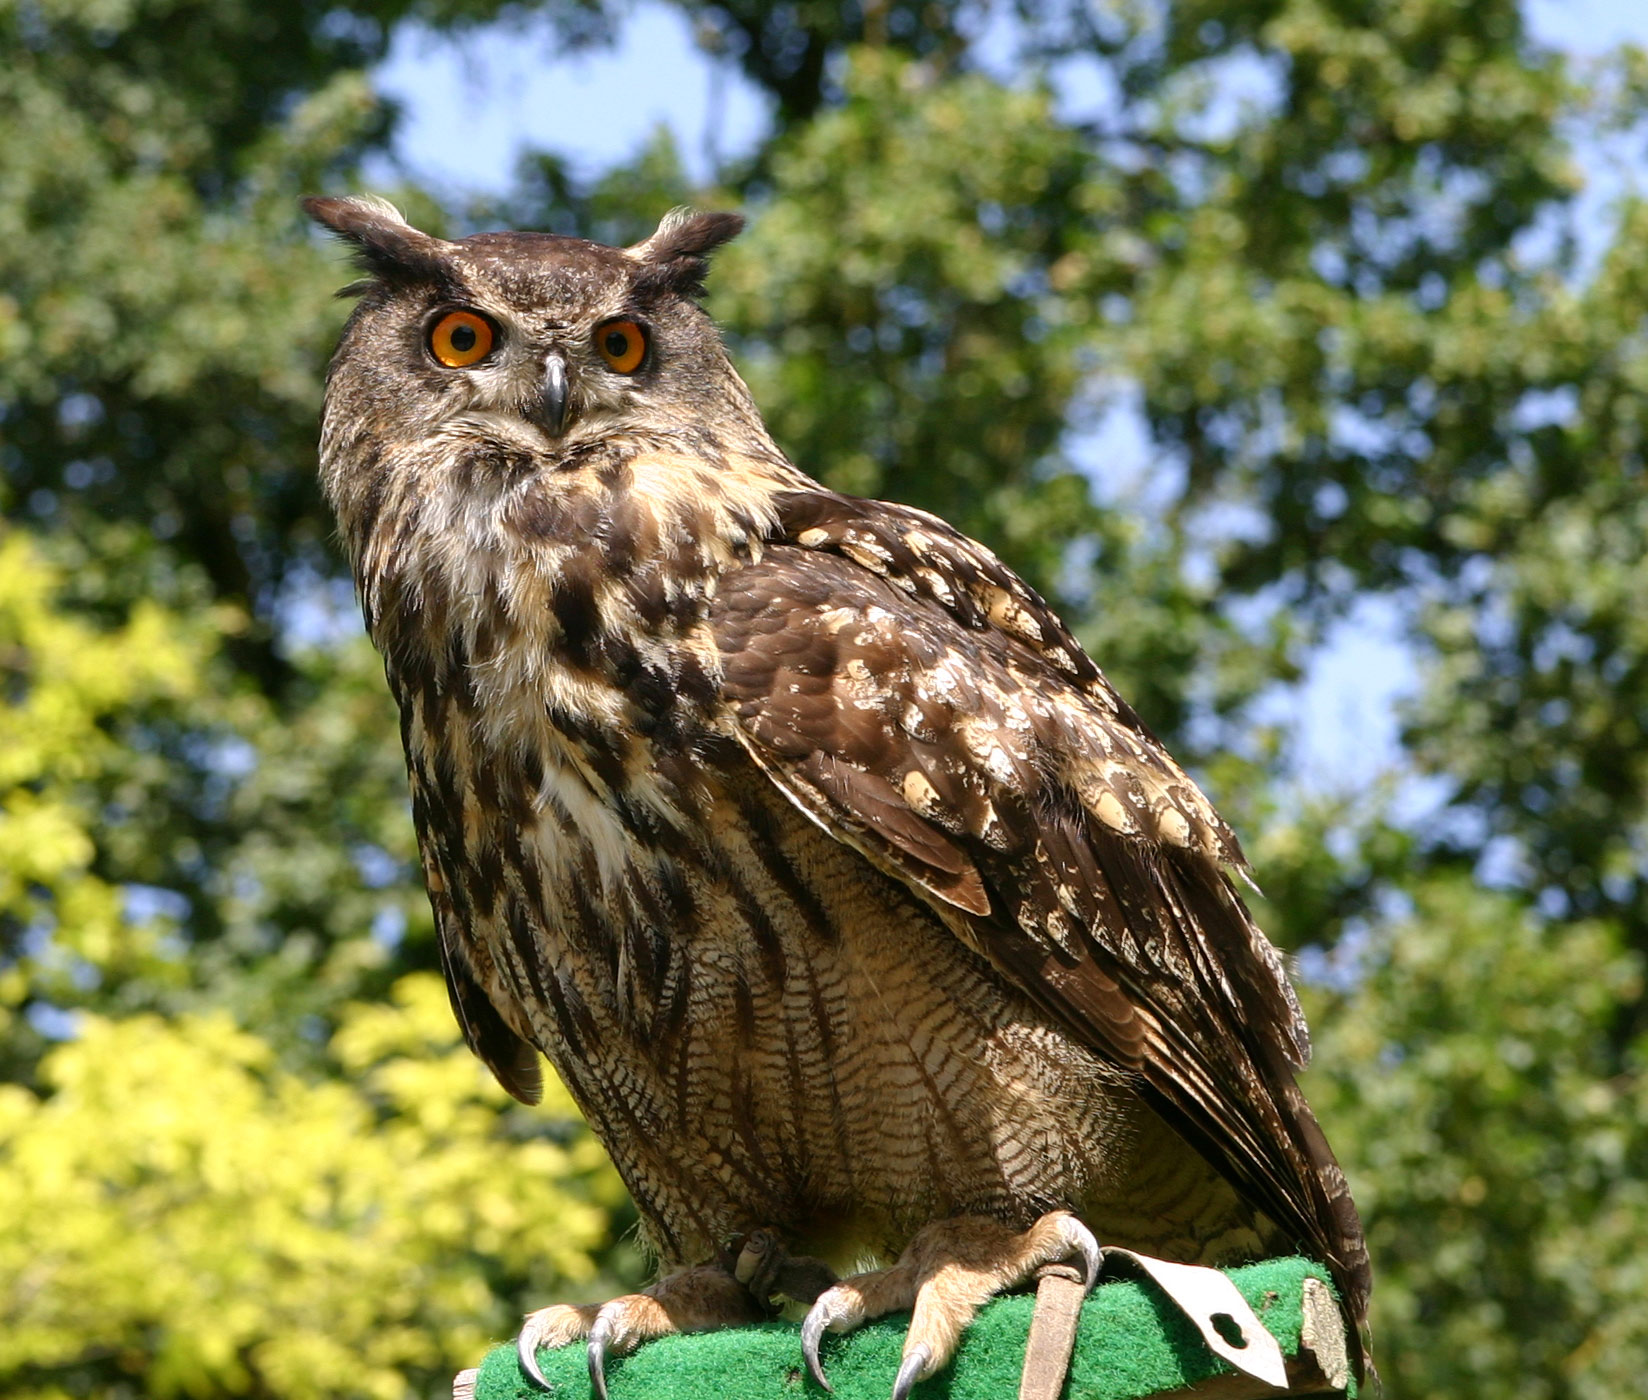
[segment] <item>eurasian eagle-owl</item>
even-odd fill
[[[1342,1175],[1293,1078],[1308,1053],[1307,1030],[1276,953],[1252,922],[1229,877],[1245,867],[1235,837],[1040,598],[984,548],[922,511],[830,492],[786,460],[697,302],[709,253],[741,228],[736,215],[676,213],[627,250],[535,232],[434,239],[373,199],[310,199],[309,214],[353,244],[368,273],[328,377],[320,468],[400,713],[420,848],[452,1002],[469,1044],[517,1098],[535,1100],[545,1053],[613,1158],[664,1267],[653,1288],[601,1307],[549,1307],[529,1318],[522,1352],[588,1335],[599,1383],[599,1355],[665,1332],[756,1318],[773,1289],[817,1296],[803,1333],[815,1371],[818,1332],[915,1304],[898,1393],[945,1365],[976,1305],[1053,1258],[1097,1259],[1093,1237],[1172,1260],[1221,1263],[1299,1248],[1330,1265],[1353,1323],[1364,1320],[1369,1278],[1360,1226]],[[724,1266],[730,1241],[776,1240],[788,1274],[738,1279]],[[869,1255],[887,1263],[834,1284],[791,1256],[843,1270]]]

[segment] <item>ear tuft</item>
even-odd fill
[[[395,205],[377,196],[337,197],[309,196],[300,201],[303,209],[311,218],[353,246],[364,269],[377,276],[443,276],[449,267],[449,245],[410,226]]]
[[[742,215],[729,212],[698,212],[682,206],[669,212],[648,239],[627,249],[628,254],[648,267],[644,280],[663,290],[671,290],[683,295],[696,295],[702,291],[710,253],[736,236],[746,225]]]
[[[703,258],[742,231],[746,221],[740,214],[728,212],[698,212],[683,206],[671,210],[648,239],[630,249],[630,253],[643,261],[661,264],[684,258]]]

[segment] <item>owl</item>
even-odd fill
[[[1053,1260],[1074,1259],[1091,1282],[1103,1243],[1186,1264],[1225,1264],[1297,1249],[1330,1267],[1350,1322],[1365,1321],[1370,1271],[1347,1183],[1294,1079],[1308,1054],[1307,1028],[1279,960],[1237,894],[1245,862],[1234,834],[1039,596],[982,546],[923,511],[826,490],[776,446],[699,300],[711,253],[742,227],[736,214],[672,212],[647,240],[623,249],[533,231],[432,238],[376,199],[312,198],[307,213],[351,244],[366,274],[327,378],[320,470],[400,715],[418,842],[451,1002],[468,1044],[517,1099],[536,1101],[546,1055],[614,1161],[661,1267],[653,1286],[599,1306],[552,1305],[528,1317],[520,1352],[585,1339],[599,1391],[604,1359],[666,1333],[757,1320],[783,1295],[807,1305],[801,1346],[820,1381],[819,1338],[897,1309],[912,1313],[894,1400],[946,1365],[976,1308]]]

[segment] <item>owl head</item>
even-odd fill
[[[391,205],[376,198],[311,198],[304,201],[306,213],[351,244],[367,277],[344,290],[360,297],[329,370],[322,450],[324,483],[347,528],[361,463],[417,456],[428,464],[472,453],[480,444],[551,469],[617,433],[671,436],[703,423],[760,425],[747,392],[731,367],[712,322],[697,304],[710,252],[737,234],[744,223],[738,214],[673,211],[648,239],[622,250],[571,237],[535,232],[482,233],[450,242],[413,229]]]

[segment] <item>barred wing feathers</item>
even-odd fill
[[[921,511],[817,491],[780,497],[780,530],[758,562],[721,578],[710,619],[737,734],[757,764],[814,821],[923,894],[953,929],[1080,1040],[1137,1074],[1145,1097],[1258,1207],[1333,1268],[1354,1319],[1364,1318],[1368,1268],[1359,1225],[1342,1175],[1291,1074],[1309,1055],[1304,1021],[1275,951],[1252,923],[1225,870],[1244,866],[1237,841],[1201,793],[1115,692],[1044,602],[983,548]]]

